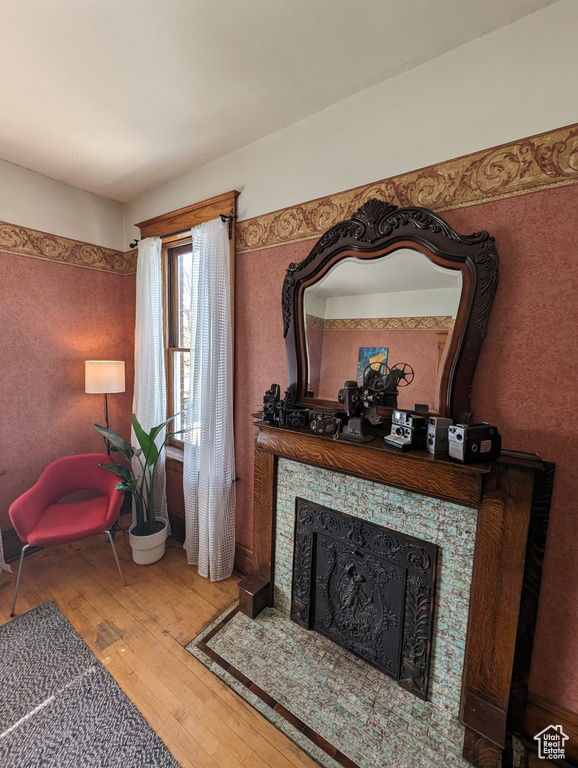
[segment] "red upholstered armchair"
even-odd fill
[[[69,456],[54,461],[45,469],[34,486],[15,501],[9,509],[10,520],[19,538],[24,544],[21,553],[11,613],[14,616],[24,553],[31,546],[44,546],[74,542],[101,533],[107,533],[123,584],[125,583],[111,530],[119,515],[124,495],[115,489],[118,478],[97,465],[114,463],[110,456],[98,453]],[[57,503],[64,497],[79,490],[92,490],[102,493],[99,497],[86,500]]]

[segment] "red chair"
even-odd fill
[[[61,458],[51,463],[42,473],[35,485],[16,500],[9,509],[10,520],[19,538],[24,544],[21,553],[11,613],[14,617],[24,553],[30,547],[70,543],[101,533],[107,533],[123,585],[126,585],[111,530],[119,516],[124,494],[114,489],[119,480],[117,476],[102,469],[98,464],[111,464],[115,462],[106,454],[82,454]],[[81,501],[58,503],[65,495],[82,490],[92,490],[100,492],[102,496]]]

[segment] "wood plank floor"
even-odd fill
[[[104,535],[75,544],[45,549],[25,558],[17,608],[18,615],[48,600],[53,600],[184,768],[314,768],[314,762],[184,649],[185,645],[237,598],[236,578],[214,584],[198,576],[195,568],[188,566],[181,545],[169,539],[165,558],[153,566],[144,567],[133,564],[127,539],[120,534],[115,538],[128,586],[122,588],[109,543]],[[16,573],[16,567],[13,574],[0,573],[0,624],[8,622]]]

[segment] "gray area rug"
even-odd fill
[[[0,627],[0,767],[5,768],[157,768],[178,768],[178,764],[111,676],[52,602],[48,602]]]

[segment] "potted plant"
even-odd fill
[[[169,431],[159,449],[155,441],[161,430],[176,417],[170,417],[166,421],[147,432],[141,426],[135,414],[132,414],[131,421],[140,447],[135,448],[111,429],[95,424],[94,428],[112,445],[112,450],[120,452],[127,462],[129,467],[119,464],[99,464],[101,468],[118,476],[120,480],[116,486],[117,491],[131,491],[134,500],[137,520],[129,527],[129,536],[134,562],[145,565],[151,564],[163,558],[168,531],[166,519],[156,516],[154,498],[154,480],[155,470],[163,448],[174,433]],[[135,475],[132,462],[135,457],[140,465],[140,473]]]

